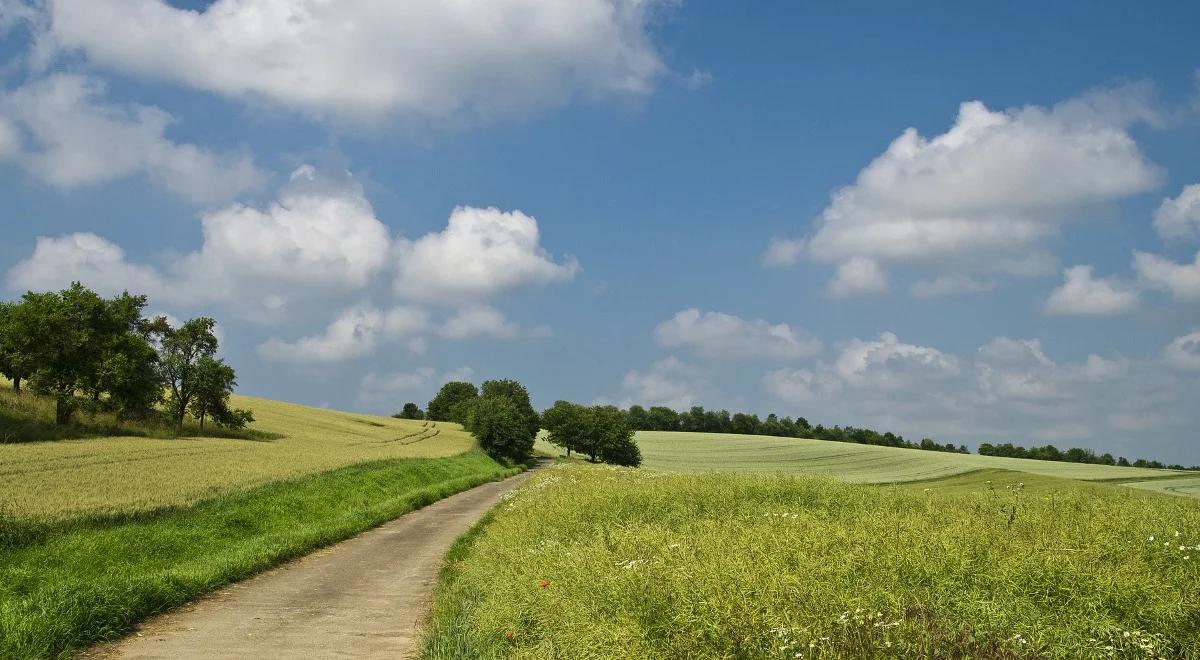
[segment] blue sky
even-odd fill
[[[159,0],[0,0],[0,266],[8,296],[80,280],[108,293],[126,288],[151,294],[153,309],[173,316],[214,315],[244,393],[386,413],[408,400],[426,401],[446,377],[515,377],[528,385],[539,407],[558,399],[720,407],[880,428],[955,442],[1053,443],[1200,464],[1195,401],[1200,389],[1200,186],[1200,53],[1195,2],[1144,6],[931,4],[916,8],[758,3],[506,0],[459,11],[434,2],[272,0],[166,3]]]

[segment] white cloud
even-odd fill
[[[757,358],[788,360],[810,356],[820,350],[822,342],[802,330],[784,323],[772,324],[762,319],[746,320],[739,317],[719,312],[702,312],[692,307],[677,313],[673,318],[658,325],[655,334],[658,344],[668,348],[684,347],[704,356],[720,358]]]
[[[481,305],[474,305],[459,310],[442,324],[439,330],[440,335],[449,339],[460,340],[480,336],[489,336],[499,339],[513,339],[521,333],[521,327],[511,322],[498,310],[489,306]]]
[[[1048,314],[1090,316],[1109,316],[1133,311],[1139,305],[1138,292],[1132,286],[1114,278],[1093,278],[1092,267],[1087,265],[1079,265],[1064,270],[1064,283],[1051,292],[1044,305],[1044,309]]]
[[[1154,226],[1161,237],[1169,239],[1193,238],[1200,235],[1200,184],[1192,184],[1184,188],[1178,197],[1164,199],[1156,210],[1154,216]]]
[[[50,185],[65,188],[101,183],[139,174],[192,201],[206,203],[225,201],[247,191],[260,188],[267,176],[256,167],[251,156],[244,152],[218,153],[189,144],[172,142],[165,134],[172,116],[153,106],[107,103],[105,84],[97,79],[71,74],[54,74],[11,91],[0,93],[0,158],[7,152],[22,168]],[[32,146],[24,149],[15,127],[19,126],[32,137]]]
[[[404,401],[426,401],[431,398],[435,389],[445,383],[452,381],[470,381],[475,372],[466,365],[443,373],[439,378],[432,367],[424,366],[412,370],[386,373],[368,372],[360,382],[357,403],[360,407],[384,412],[398,410]],[[424,403],[417,403],[423,407]]]
[[[576,97],[639,96],[649,93],[665,68],[653,44],[647,25],[666,0],[500,0],[460,3],[431,0],[339,0],[270,0],[266,2],[218,0],[201,12],[175,8],[163,0],[50,0],[51,36],[64,50],[82,50],[92,62],[120,71],[178,83],[237,98],[263,99],[302,111],[353,119],[399,114],[438,119],[449,116],[488,117],[558,106]]]
[[[622,382],[623,401],[620,405],[625,408],[632,404],[647,406],[665,406],[678,410],[686,409],[698,403],[701,391],[707,384],[698,370],[674,357],[669,357],[657,362],[647,371],[632,370],[627,373]]]
[[[418,389],[427,385],[432,379],[435,371],[429,367],[422,367],[412,372],[398,372],[386,374],[368,373],[362,379],[361,386],[364,391],[372,391],[380,393],[390,393]]]
[[[383,339],[409,338],[411,342],[421,339],[419,335],[429,329],[429,315],[426,310],[408,307],[398,307],[385,311],[362,305],[345,310],[334,319],[321,334],[305,337],[293,342],[272,338],[257,347],[259,354],[266,359],[290,362],[340,362],[354,359],[372,354]]]
[[[770,241],[767,251],[763,254],[763,262],[765,266],[780,267],[792,265],[802,258],[807,247],[807,242],[801,239],[787,239],[775,238]]]
[[[1193,401],[1200,395],[1200,332],[1178,338],[1165,349],[1164,357],[1136,360],[1090,355],[1078,362],[1056,362],[1046,355],[1039,340],[996,337],[968,355],[956,356],[932,347],[907,343],[888,332],[876,339],[847,341],[831,363],[821,363],[812,368],[771,370],[762,375],[763,390],[789,413],[804,415],[814,422],[850,424],[901,433],[913,440],[927,435],[945,443],[1012,442],[1027,446],[1049,442],[1087,446],[1132,458],[1139,456],[1198,462],[1194,450],[1171,439],[1187,435],[1196,425]],[[1141,434],[1126,433],[1135,425]]]
[[[887,277],[877,261],[871,259],[855,257],[847,260],[839,264],[835,274],[828,287],[828,292],[831,296],[839,298],[883,293],[887,291],[888,285]]]
[[[398,273],[395,285],[398,293],[410,298],[439,303],[476,300],[521,287],[541,285],[571,280],[580,269],[574,257],[559,263],[540,245],[540,236],[536,219],[519,211],[503,212],[495,208],[457,207],[450,216],[446,230],[431,233],[415,241],[400,241],[397,247]]]
[[[329,181],[317,176],[310,167],[299,168],[276,202],[263,209],[236,204],[201,216],[204,241],[199,250],[176,258],[164,270],[128,263],[121,248],[90,233],[39,239],[36,251],[9,272],[10,288],[61,288],[77,278],[98,289],[142,291],[165,302],[185,306],[223,301],[253,320],[273,320],[281,317],[299,302],[307,304],[331,295],[361,289],[386,266],[390,249],[388,229],[377,219],[360,186],[350,179]]]
[[[990,279],[980,279],[968,276],[948,275],[944,275],[926,279],[919,279],[910,286],[910,292],[913,297],[926,299],[957,295],[981,293],[993,290],[997,283]]]
[[[995,112],[976,101],[961,104],[955,124],[945,133],[928,139],[909,128],[860,173],[854,184],[834,192],[831,202],[817,220],[815,233],[805,241],[775,241],[764,258],[768,263],[787,264],[802,254],[816,261],[841,264],[831,289],[844,295],[878,292],[886,265],[904,265],[952,275],[988,272],[1024,275],[1042,273],[1053,260],[1045,251],[1045,241],[1058,233],[1060,225],[1088,208],[1149,190],[1157,184],[1160,171],[1145,158],[1126,128],[1130,123],[1155,120],[1142,87],[1132,87],[1093,93],[1048,109],[1034,106]]]
[[[1175,299],[1190,302],[1200,301],[1200,252],[1198,252],[1193,263],[1177,263],[1161,256],[1135,250],[1133,265],[1141,283],[1146,287],[1170,292]]]
[[[1169,343],[1164,352],[1164,358],[1169,366],[1183,370],[1200,370],[1200,332],[1195,332],[1175,338]]]
[[[169,296],[170,288],[154,268],[127,263],[123,250],[117,245],[92,233],[77,233],[53,237],[39,237],[32,255],[11,268],[7,275],[8,287],[14,291],[63,289],[73,281],[79,281],[103,295],[114,295],[126,290],[142,293],[154,297]]]

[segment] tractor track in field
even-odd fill
[[[418,627],[426,614],[443,559],[453,542],[531,473],[527,472],[501,481],[488,483],[446,498],[362,534],[236,584],[232,584],[200,600],[140,624],[125,639],[93,648],[77,657],[96,659],[129,658],[147,659],[218,658],[405,658],[417,653]]]

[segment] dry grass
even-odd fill
[[[452,456],[473,449],[475,440],[456,424],[413,421],[335,411],[251,397],[234,396],[232,405],[253,410],[256,420],[251,429],[281,436],[272,440],[209,438],[162,439],[138,437],[111,437],[0,445],[0,501],[12,515],[48,520],[98,515],[123,515],[192,504],[219,495],[366,462],[385,459]]]

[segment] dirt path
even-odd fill
[[[450,545],[525,477],[528,472],[501,482],[489,483],[447,498],[350,539],[221,590],[201,600],[138,626],[133,634],[120,641],[94,648],[82,658],[403,658],[416,654],[416,630],[428,607],[441,562]]]

